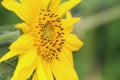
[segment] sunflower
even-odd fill
[[[72,34],[71,32],[75,23],[81,19],[77,18],[72,18],[71,14],[69,11],[71,8],[78,4],[81,0],[70,0],[62,2],[61,0],[18,0],[20,1],[12,0],[2,0],[2,5],[9,10],[12,11],[19,17],[24,21],[21,23],[16,24],[16,27],[22,30],[24,32],[23,33],[16,41],[12,43],[10,47],[9,46],[10,51],[0,58],[0,62],[2,62],[8,59],[18,55],[18,63],[15,70],[11,80],[27,80],[32,74],[32,80],[78,80],[77,74],[76,73],[74,69],[74,67],[72,55],[72,51],[75,51],[79,49],[83,45],[82,41],[79,40],[76,35]]]

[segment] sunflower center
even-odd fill
[[[50,9],[49,11],[41,10],[39,14],[38,24],[37,24],[33,30],[33,34],[35,35],[32,35],[36,38],[34,38],[35,40],[35,45],[37,49],[37,53],[42,56],[43,59],[47,61],[51,61],[54,58],[58,58],[58,55],[61,51],[65,41],[64,36],[64,29],[62,27],[61,20],[62,19],[56,16],[58,15],[55,15],[55,13],[50,12]]]
[[[51,39],[53,34],[53,30],[49,22],[47,22],[43,28],[42,32],[44,40],[45,39],[49,39],[50,40]]]

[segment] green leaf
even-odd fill
[[[0,26],[0,32],[12,31],[17,30],[14,26],[14,24],[9,24],[11,25],[6,25]]]
[[[20,31],[14,28],[14,25],[4,25],[6,26],[1,26],[0,29],[0,47],[6,45],[7,45],[12,42],[16,40],[19,36],[20,35]]]
[[[20,35],[20,31],[18,29],[17,31],[9,32],[4,34],[0,36],[0,44],[3,44],[9,42],[14,42],[12,41],[16,40],[16,38]]]

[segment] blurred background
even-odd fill
[[[81,17],[81,21],[76,24],[74,29],[73,32],[74,33],[84,42],[84,46],[78,51],[74,52],[73,57],[74,55],[75,68],[77,72],[80,79],[81,80],[120,80],[120,0],[83,0],[80,4],[73,8],[72,11],[74,17]],[[0,57],[4,55],[8,50],[8,46],[20,35],[20,31],[14,28],[13,25],[21,21],[15,14],[5,9],[0,5]],[[15,66],[17,62],[17,57],[16,57],[2,63],[0,63],[0,80],[9,80],[12,75],[15,68]]]

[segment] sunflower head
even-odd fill
[[[63,46],[65,41],[64,36],[64,27],[63,29],[61,19],[62,18],[58,17],[58,15],[54,13],[49,10],[45,11],[45,9],[41,10],[39,14],[40,14],[37,25],[35,26],[33,26],[33,31],[30,32],[33,37],[34,35],[35,43],[36,44],[34,44],[37,49],[38,54],[42,56],[43,58],[44,59],[48,61],[51,61],[53,57],[57,58],[58,57],[58,53],[61,52],[62,46]]]
[[[69,10],[81,1],[82,0],[68,0],[62,3],[62,1],[60,0],[19,0],[19,2],[15,0],[2,0],[2,5],[9,10],[13,12],[24,21],[21,23],[16,24],[16,27],[20,29],[24,32],[15,42],[13,42],[9,48],[10,50],[6,55],[1,58],[0,57],[0,62],[1,62],[10,58],[14,56],[19,55],[19,58],[17,66],[13,76],[11,80],[24,80],[28,79],[31,75],[32,74],[34,74],[33,79],[34,80],[42,80],[40,79],[47,80],[54,80],[54,78],[57,80],[78,80],[78,78],[75,71],[73,67],[73,63],[72,52],[78,50],[84,44],[75,35],[71,33],[73,29],[73,25],[78,21],[81,19],[77,18],[73,18]]]

